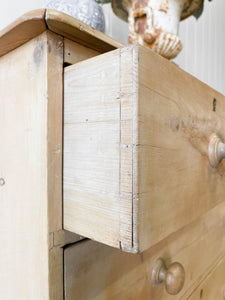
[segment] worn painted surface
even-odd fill
[[[120,6],[127,10],[128,14],[129,32],[129,42],[132,44],[137,43],[148,47],[157,53],[169,59],[176,57],[178,53],[182,50],[182,44],[180,39],[178,36],[179,24],[180,20],[187,17],[193,13],[198,9],[201,0],[137,0],[121,1],[120,5],[115,1],[118,4],[113,4],[113,9],[120,17],[124,19],[124,12]]]
[[[182,45],[180,40],[178,36],[178,30],[180,18],[185,0],[178,1],[174,0],[164,0],[160,1],[154,0],[153,1],[147,0],[137,0],[132,2],[132,6],[129,10],[129,17],[128,19],[130,32],[129,37],[129,42],[132,44],[137,42],[145,46],[150,47],[154,51],[163,56],[170,59],[176,56],[182,49]]]

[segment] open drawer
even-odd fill
[[[135,45],[109,52],[65,68],[64,85],[64,228],[68,230],[100,242],[131,252],[141,252],[198,218],[224,200],[225,194],[225,164],[222,160],[218,165],[213,163],[217,158],[217,139],[211,148],[211,166],[209,160],[209,145],[213,132],[225,142],[225,97],[185,72],[175,65],[142,46]]]

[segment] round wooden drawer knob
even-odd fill
[[[209,161],[211,166],[215,168],[216,167],[217,167],[222,159],[225,158],[225,145],[221,140],[216,134],[212,134],[210,137],[210,140],[208,149]]]
[[[165,282],[165,288],[168,293],[172,295],[175,295],[179,293],[183,287],[185,279],[185,272],[183,267],[180,263],[176,262],[172,263],[167,269],[162,259],[158,259],[154,264],[152,272],[152,278],[153,284],[157,285],[163,282]]]

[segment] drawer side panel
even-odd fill
[[[64,80],[64,97],[65,101],[64,108],[64,225],[65,229],[118,248],[132,248],[132,162],[133,144],[132,140],[133,92],[132,58],[134,47],[129,47],[96,57],[66,68]]]

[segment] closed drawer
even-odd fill
[[[223,201],[225,196],[224,183],[225,162],[221,162],[218,167],[211,167],[208,156],[208,150],[211,134],[216,132],[225,142],[225,97],[199,81],[173,64],[145,48],[137,45],[113,51],[65,68],[64,87],[64,223],[64,228],[81,235],[130,252],[142,252],[192,222]]]
[[[187,299],[190,300],[200,300],[198,299],[207,300],[224,300],[225,298],[225,257],[223,254],[223,257],[214,265],[203,279],[201,283]]]
[[[126,253],[99,243],[88,240],[82,242],[66,248],[64,252],[65,296],[65,300],[101,300],[105,299],[110,300],[157,300],[188,299],[185,295],[189,295],[193,292],[192,287],[202,275],[221,254],[225,249],[225,203],[212,210],[197,221],[194,222],[172,236],[164,240],[150,249],[140,254],[134,254]],[[166,291],[164,282],[158,285],[153,285],[152,278],[152,270],[158,258],[162,258],[168,268],[173,262],[178,262],[183,266],[185,274],[185,279],[183,288],[175,295],[171,295]],[[221,298],[206,298],[207,300],[214,299],[223,299]],[[222,273],[224,279],[224,269]]]

